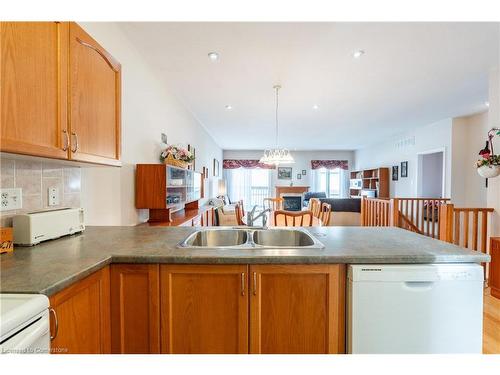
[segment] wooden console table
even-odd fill
[[[284,194],[290,193],[297,194],[308,192],[309,188],[309,186],[276,186],[276,197],[280,197],[283,193]]]

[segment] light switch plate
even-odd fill
[[[22,209],[22,188],[2,188],[0,191],[0,198],[1,196],[0,205],[0,211],[6,211],[13,210]]]
[[[48,206],[54,206],[59,205],[60,200],[59,197],[59,189],[55,187],[49,187],[48,190]]]

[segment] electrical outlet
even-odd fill
[[[0,211],[4,211],[22,209],[22,188],[4,188],[0,190],[1,203],[0,206]]]
[[[48,206],[54,206],[59,205],[60,201],[59,196],[59,189],[55,187],[49,187],[48,190]]]

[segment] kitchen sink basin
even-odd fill
[[[324,247],[322,243],[317,240],[304,229],[300,228],[267,229],[257,228],[222,228],[203,228],[196,231],[179,243],[178,247],[182,248],[199,249],[207,248],[218,249],[278,249],[282,248],[289,249],[320,249]]]
[[[185,246],[182,247],[228,247],[242,245],[246,244],[248,241],[248,233],[246,230],[232,229],[222,229],[218,230],[203,230],[197,231],[186,238],[183,242]]]
[[[304,247],[313,246],[315,242],[314,238],[307,232],[299,230],[292,230],[275,229],[273,230],[257,230],[253,232],[253,240],[255,244],[268,247]]]

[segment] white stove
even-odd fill
[[[50,349],[49,299],[44,295],[38,294],[0,294],[0,353],[33,354],[48,354]]]

